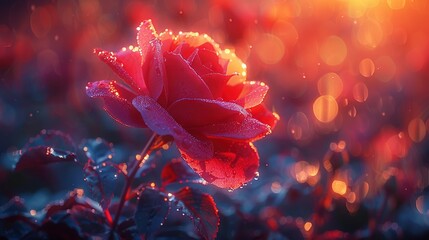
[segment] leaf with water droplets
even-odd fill
[[[174,183],[192,182],[197,181],[202,179],[181,159],[174,159],[166,165],[163,169],[161,174],[162,184],[164,186]]]
[[[0,207],[0,239],[20,239],[33,229],[38,227],[34,220],[30,215],[28,209],[26,208],[22,199],[18,197],[15,197],[8,202]]]
[[[68,193],[67,197],[63,200],[58,202],[54,202],[47,205],[45,211],[46,211],[45,218],[46,219],[52,218],[55,214],[69,210],[76,206],[81,206],[88,209],[101,213],[102,211],[98,203],[87,197],[83,196],[84,193],[82,189],[75,189],[75,190]]]
[[[108,164],[104,163],[100,165],[95,166],[88,162],[84,168],[85,180],[90,187],[91,193],[95,199],[99,201],[103,209],[107,209],[108,208],[113,197],[118,178],[120,176],[120,172],[118,168],[113,164]]]
[[[146,188],[141,193],[139,196],[139,200],[137,208],[135,215],[135,220],[137,227],[138,232],[148,238],[157,231],[164,222],[167,216],[169,209],[169,204],[167,196],[160,192],[154,189]]]
[[[32,138],[30,138],[26,145],[22,149],[27,149],[32,147],[45,146],[49,146],[54,148],[59,149],[65,150],[71,152],[75,152],[76,150],[75,144],[74,142],[69,135],[66,134],[61,131],[55,130],[47,130],[43,129],[39,134]]]
[[[32,147],[25,150],[21,150],[15,153],[18,157],[18,161],[15,168],[18,171],[24,169],[36,167],[43,165],[61,162],[76,162],[76,155],[71,152],[44,146],[40,146],[38,147]]]
[[[67,236],[59,232],[52,226],[56,226],[59,228],[64,225],[70,228],[65,230],[70,230],[70,233],[78,234],[81,238],[96,237],[94,236],[102,237],[107,230],[108,226],[106,219],[98,203],[84,196],[83,195],[83,189],[76,189],[68,194],[68,196],[62,201],[49,204],[46,208],[46,213],[42,225],[37,231],[33,233],[35,237],[38,236],[54,236],[62,238]]]
[[[187,187],[186,187],[173,194],[175,198],[178,202],[179,208],[183,208],[183,213],[190,217],[197,231],[199,236],[203,239],[215,239],[218,231],[219,222],[219,218],[218,211],[212,196]]]
[[[88,158],[94,161],[95,165],[98,165],[109,160],[110,158],[111,160],[114,154],[113,145],[114,144],[109,143],[103,139],[99,138],[95,138],[97,139],[85,139],[82,143],[80,148],[84,150],[85,153]]]

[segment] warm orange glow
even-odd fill
[[[413,141],[417,143],[422,141],[425,138],[426,134],[426,127],[422,119],[420,118],[414,118],[416,119],[412,119],[408,125],[408,134],[409,136],[412,140]]]
[[[345,59],[347,55],[347,47],[345,43],[340,37],[336,36],[328,36],[321,44],[319,54],[323,62],[328,65],[333,66],[341,64]]]
[[[343,83],[341,78],[337,74],[333,72],[329,72],[324,75],[319,79],[317,87],[320,95],[330,95],[336,98],[340,95],[343,90]]]
[[[310,222],[306,222],[304,225],[304,230],[306,231],[310,231],[310,230],[312,227],[312,223]]]
[[[376,58],[375,65],[377,70],[375,73],[375,77],[379,80],[383,82],[388,82],[393,79],[396,73],[396,65],[392,58],[388,56],[383,56],[377,59]]]
[[[359,43],[364,46],[368,48],[373,49],[377,47],[382,42],[383,38],[383,30],[379,23],[377,21],[370,19],[366,19],[362,21],[357,30],[357,38]]]
[[[362,60],[359,65],[359,71],[361,75],[368,78],[372,76],[374,74],[375,70],[375,66],[373,61],[369,58],[366,58]]]
[[[272,28],[272,33],[282,39],[286,46],[290,47],[294,46],[297,42],[299,37],[298,33],[294,25],[288,22],[281,20],[275,23]]]
[[[332,183],[332,190],[336,193],[342,195],[344,195],[347,191],[347,185],[344,181],[338,180],[334,180]]]
[[[333,121],[336,117],[338,113],[338,105],[334,97],[333,97],[329,95],[322,95],[315,100],[313,104],[313,112],[318,121],[325,123],[327,123]]]
[[[306,182],[308,178],[308,175],[306,169],[308,165],[308,163],[304,161],[298,161],[294,166],[294,171],[295,177],[297,181],[297,182],[302,183]]]
[[[366,85],[363,83],[362,82],[355,84],[355,86],[353,88],[353,96],[356,101],[361,102],[361,103],[366,101],[368,97],[368,89]]]
[[[238,58],[234,52],[229,49],[225,49],[225,50],[221,52],[220,56],[224,59],[229,59],[229,61],[227,69],[227,74],[237,74],[230,78],[229,82],[227,82],[231,85],[234,85],[242,82],[246,80],[247,70],[247,66]]]
[[[406,1],[404,0],[387,0],[387,3],[390,8],[394,10],[396,10],[404,8]]]
[[[261,61],[267,64],[275,64],[277,63],[283,58],[285,50],[283,43],[277,36],[270,34],[262,34],[257,44],[257,48],[255,49]]]
[[[349,1],[348,10],[348,16],[351,18],[358,18],[362,17],[365,13],[366,11],[366,7],[364,3],[364,1],[356,0],[351,0]]]

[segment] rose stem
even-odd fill
[[[114,231],[115,231],[118,224],[122,209],[124,207],[127,195],[131,187],[131,185],[137,172],[140,167],[141,163],[145,160],[147,155],[149,155],[152,149],[152,145],[153,145],[157,136],[155,132],[150,138],[143,149],[140,154],[140,159],[136,159],[138,160],[132,167],[132,169],[126,179],[125,184],[117,210],[115,214],[115,217],[111,226],[110,232],[109,235],[109,239],[113,239]]]

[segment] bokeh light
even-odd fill
[[[322,61],[328,65],[333,66],[341,64],[343,62],[347,55],[347,47],[345,43],[340,37],[336,36],[330,36],[328,37],[322,41],[320,48],[320,52],[319,53],[322,60]]]
[[[359,71],[361,75],[368,78],[372,76],[374,76],[373,75],[375,71],[375,66],[373,61],[369,58],[366,58],[362,60],[361,61],[359,64]]]
[[[334,97],[333,97],[329,95],[322,95],[315,100],[313,104],[313,112],[318,121],[323,122],[321,123],[326,123],[330,122],[334,120],[338,113],[338,105]]]
[[[336,98],[342,93],[343,89],[343,83],[341,78],[337,74],[333,72],[329,72],[322,76],[318,81],[317,85],[318,91],[320,95],[328,95],[332,96]]]

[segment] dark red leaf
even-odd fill
[[[58,149],[55,149],[51,147],[43,146],[37,147],[32,147],[28,149],[18,151],[18,161],[16,165],[15,170],[20,170],[24,169],[37,167],[53,163],[64,162],[76,162],[76,155],[71,152]]]
[[[162,183],[163,187],[172,183],[180,183],[194,181],[201,179],[182,159],[174,159],[170,162],[163,168],[161,175]]]
[[[259,157],[255,147],[254,147],[252,143],[246,142],[219,140],[214,140],[214,154],[213,158],[203,161],[189,157],[181,151],[184,158],[191,167],[204,179],[208,182],[222,188],[235,189],[254,178],[259,166]]]
[[[153,189],[148,188],[143,190],[139,196],[139,200],[136,211],[135,216],[135,220],[137,227],[137,231],[141,234],[145,235],[146,238],[150,238],[150,236],[156,232],[164,222],[167,216],[169,209],[169,202],[167,197],[162,193],[158,191]]]
[[[71,192],[70,192],[66,198],[63,201],[52,203],[46,206],[46,210],[45,219],[48,220],[54,215],[61,212],[71,209],[76,206],[81,206],[95,212],[102,213],[102,210],[97,203],[90,199],[84,196],[83,195],[83,190],[75,190]]]
[[[220,222],[217,208],[213,199],[210,195],[202,193],[194,189],[188,188],[190,187],[185,187],[173,194],[175,198],[178,202],[179,208],[183,208],[182,210],[192,221],[197,231],[201,238],[206,240],[215,239],[218,231],[219,222]]]

